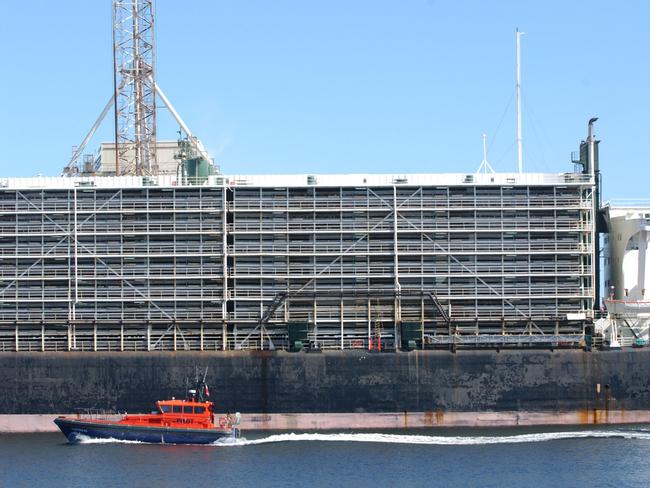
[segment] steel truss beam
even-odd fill
[[[116,144],[116,175],[157,175],[158,169],[156,154],[156,100],[154,58],[154,13],[153,0],[113,0],[114,95]]]

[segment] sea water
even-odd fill
[[[375,432],[281,433],[246,432],[241,440],[227,439],[208,446],[159,445],[108,440],[83,440],[77,444],[68,444],[62,434],[0,435],[0,487],[40,486],[67,487],[110,486],[157,487],[303,487],[312,486],[335,487],[429,487],[433,486],[498,487],[530,486],[535,487],[650,487],[650,426],[616,428],[564,429],[431,430]]]

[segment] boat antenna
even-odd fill
[[[523,159],[522,136],[522,124],[521,101],[521,84],[520,61],[520,41],[521,35],[525,34],[524,32],[520,32],[518,28],[516,30],[516,96],[517,118],[517,142],[518,164],[518,173],[522,174],[523,168]]]
[[[197,390],[198,400],[201,402],[206,401],[206,397],[209,396],[209,391],[207,386],[206,381],[208,370],[208,366],[206,366],[202,379],[201,379],[198,366],[195,366],[196,390]]]
[[[205,384],[207,376],[208,368],[208,366],[206,366],[203,378],[203,383]]]
[[[487,159],[487,151],[486,140],[487,136],[485,133],[482,135],[483,139],[483,158],[479,167],[476,173],[478,174],[483,173],[488,174],[494,174],[495,172],[490,164]]]

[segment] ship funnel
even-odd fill
[[[589,174],[597,174],[599,170],[598,165],[598,160],[597,147],[598,141],[595,140],[594,133],[594,124],[598,119],[598,117],[594,117],[589,120],[588,125],[588,134],[587,141],[588,147],[588,154]]]
[[[595,139],[594,130],[594,124],[598,119],[596,116],[588,120],[588,135],[585,141],[581,142],[580,147],[580,159],[573,162],[580,164],[583,169],[583,174],[596,175],[599,173],[599,166],[598,147],[599,141]]]

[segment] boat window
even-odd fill
[[[168,405],[161,405],[161,411],[164,413],[170,413],[171,411],[171,407]]]
[[[184,406],[183,408],[183,412],[186,413],[187,413],[191,414],[192,412],[192,407],[190,406]]]
[[[182,406],[173,406],[173,413],[182,413]]]
[[[201,414],[205,412],[205,407],[201,406],[196,406],[194,410],[194,413],[199,414]]]

